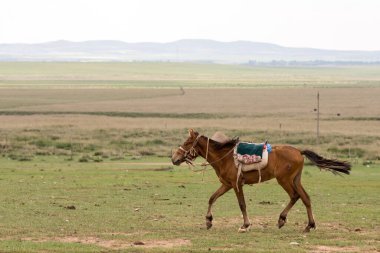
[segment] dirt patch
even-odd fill
[[[103,235],[110,236],[124,236],[126,237],[138,235],[141,236],[151,233],[147,231],[140,231],[138,232],[128,232],[130,233],[124,232],[112,232],[102,233]]]
[[[170,240],[160,240],[142,241],[145,244],[143,245],[138,245],[138,247],[154,248],[155,247],[170,248],[182,246],[186,246],[191,245],[191,241],[186,239],[172,239]]]
[[[191,245],[191,240],[182,239],[176,238],[178,239],[160,240],[154,240],[140,241],[137,244],[133,242],[117,239],[119,240],[113,239],[109,240],[96,237],[81,237],[69,236],[67,237],[60,237],[46,238],[40,239],[42,238],[23,238],[22,240],[26,241],[41,242],[52,242],[50,241],[69,243],[78,243],[95,245],[106,248],[118,250],[119,249],[123,249],[131,247],[138,247],[153,248],[157,247],[166,248],[170,248]]]
[[[66,237],[41,238],[23,238],[22,240],[28,241],[39,242],[50,242],[55,241],[53,242],[74,243],[78,243],[95,245],[106,248],[113,249],[123,249],[129,247],[131,247],[132,242],[126,242],[119,240],[107,240],[95,237],[81,237],[70,236]]]
[[[326,246],[320,245],[310,251],[312,253],[318,253],[335,252],[361,252],[361,249],[357,247],[353,246],[340,247],[334,246]]]

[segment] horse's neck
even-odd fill
[[[200,150],[201,152],[198,154],[201,156],[210,164],[216,169],[216,167],[220,167],[218,165],[226,156],[229,151],[226,151],[222,149],[220,150],[215,149],[211,143],[210,144],[211,140],[210,139],[209,141],[207,137],[204,137],[199,144]]]

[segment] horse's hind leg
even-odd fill
[[[299,173],[295,179],[295,183],[296,189],[301,198],[303,203],[305,206],[307,210],[308,218],[308,224],[304,230],[304,232],[310,232],[310,229],[314,228],[315,229],[316,227],[314,219],[312,212],[310,197],[309,196],[301,184],[300,177],[301,179],[301,175]]]
[[[218,190],[210,197],[209,202],[208,210],[206,216],[206,225],[207,229],[210,229],[212,226],[212,222],[213,218],[211,210],[213,203],[215,203],[216,200],[226,192],[232,188],[223,184],[222,184]]]
[[[288,180],[283,180],[281,181],[277,180],[278,182],[288,194],[290,198],[290,200],[288,204],[285,208],[281,213],[279,217],[278,224],[278,228],[280,228],[284,226],[286,222],[287,216],[287,215],[290,210],[298,200],[300,197],[300,196],[296,190],[296,189],[292,181],[290,179]]]

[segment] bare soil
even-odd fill
[[[97,237],[86,237],[68,236],[66,237],[40,238],[23,238],[22,240],[26,241],[41,242],[50,242],[75,243],[89,244],[115,250],[128,248],[133,247],[156,248],[156,247],[165,248],[170,248],[190,245],[191,241],[186,239],[176,238],[177,239],[160,240],[134,241],[134,242],[118,239],[112,239],[110,240]]]

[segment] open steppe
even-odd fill
[[[183,63],[0,63],[0,196],[2,204],[0,210],[0,252],[98,252],[121,251],[144,252],[253,252],[379,252],[379,172],[380,144],[380,66],[312,67],[268,67]],[[194,173],[183,167],[171,167],[169,158],[171,151],[185,140],[189,127],[209,136],[216,131],[223,131],[230,135],[257,142],[268,140],[273,144],[286,143],[301,149],[310,148],[325,156],[348,160],[353,164],[352,175],[343,178],[334,176],[307,165],[304,170],[303,184],[311,197],[318,229],[306,235],[301,233],[307,215],[301,202],[290,212],[288,224],[280,231],[275,226],[278,215],[288,200],[287,194],[273,181],[246,188],[249,215],[253,223],[253,231],[244,235],[236,233],[241,221],[239,208],[234,193],[228,193],[217,202],[214,214],[216,226],[207,232],[204,222],[208,198],[220,184],[211,169],[203,173]],[[317,94],[320,94],[320,138],[317,146]]]

